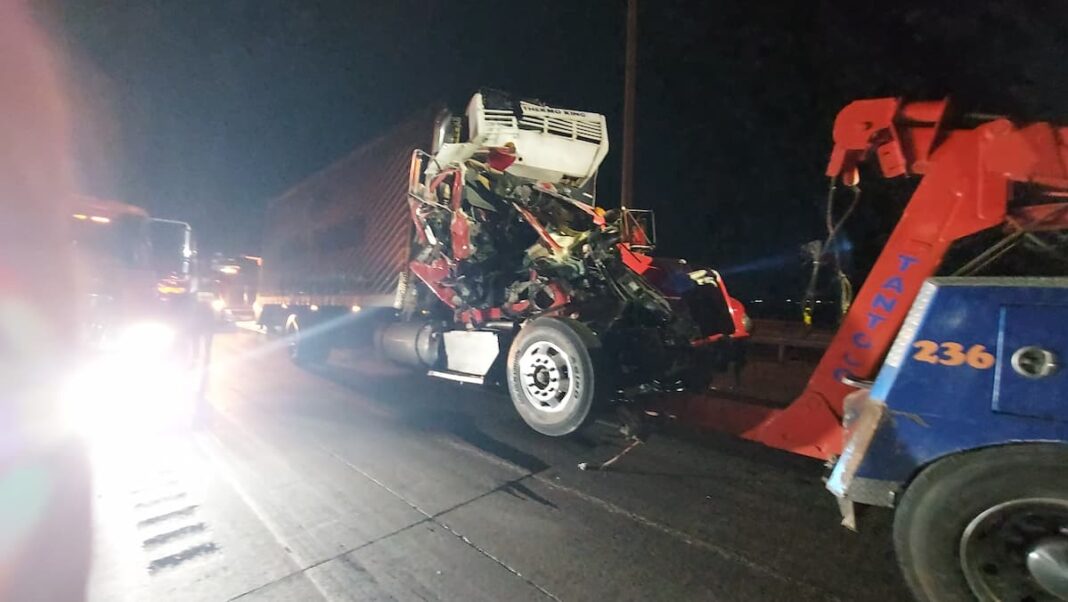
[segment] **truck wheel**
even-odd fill
[[[523,328],[512,343],[508,356],[507,377],[510,396],[520,416],[533,429],[548,436],[562,436],[577,431],[591,416],[591,410],[603,386],[598,380],[605,380],[595,369],[601,347],[595,335],[580,323],[568,319],[542,318],[531,322]]]
[[[895,514],[894,539],[898,560],[907,583],[917,599],[923,602],[1024,601],[1068,600],[1068,447],[1048,444],[1002,446],[945,458],[922,471],[907,489]]]
[[[297,315],[293,314],[287,320],[285,332],[287,337],[289,357],[294,364],[304,367],[325,362],[329,349],[322,343],[302,332],[301,322]]]

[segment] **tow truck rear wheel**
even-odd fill
[[[289,357],[294,364],[305,367],[324,362],[328,351],[325,345],[311,337],[302,329],[302,322],[297,314],[291,314],[287,320],[285,329],[288,345]]]
[[[510,396],[520,416],[534,430],[547,436],[563,436],[578,430],[591,418],[594,404],[604,388],[603,375],[597,372],[596,367],[599,363],[600,345],[596,335],[581,323],[569,319],[555,318],[538,318],[524,326],[512,343],[508,356],[507,377]]]
[[[928,602],[1017,601],[1021,602],[1068,601],[1068,447],[1051,444],[1024,444],[984,449],[944,459],[923,470],[907,489],[895,514],[894,539],[898,560],[907,583],[918,600]]]

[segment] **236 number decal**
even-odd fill
[[[927,363],[948,366],[959,366],[966,365],[972,368],[983,370],[991,368],[995,362],[995,357],[987,351],[985,346],[978,344],[972,345],[966,351],[962,344],[955,342],[938,343],[930,340],[915,341],[914,346],[917,350],[913,355],[913,359]]]

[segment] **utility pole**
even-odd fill
[[[622,208],[632,207],[633,183],[635,99],[637,56],[637,8],[638,0],[627,0],[624,108],[623,129],[622,182],[620,204]]]

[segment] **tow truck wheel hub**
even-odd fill
[[[961,538],[960,551],[961,566],[970,587],[979,600],[1043,600],[1068,601],[1068,501],[1044,498],[1031,498],[1009,501],[992,507],[977,516],[965,529]]]
[[[1033,578],[1046,590],[1062,600],[1068,600],[1068,532],[1062,532],[1061,536],[1051,537],[1041,541],[1032,548],[1027,557],[1027,566]]]

